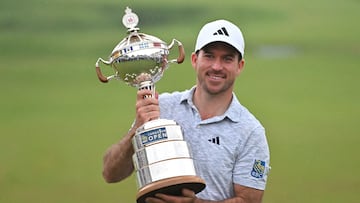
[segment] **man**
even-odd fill
[[[196,85],[190,89],[182,92],[164,93],[157,98],[143,98],[151,94],[151,90],[139,90],[137,94],[136,113],[136,118],[133,126],[125,136],[108,150],[104,157],[104,177],[107,182],[117,182],[129,176],[134,170],[131,157],[134,152],[132,148],[131,139],[134,135],[136,129],[146,122],[158,118],[175,120],[183,129],[184,138],[187,142],[191,150],[198,174],[206,183],[206,188],[196,195],[191,190],[183,189],[183,196],[171,196],[163,194],[158,194],[153,198],[146,198],[147,203],[204,203],[208,202],[235,203],[256,203],[261,202],[265,188],[267,176],[269,169],[269,150],[263,126],[245,107],[240,104],[233,91],[235,80],[240,74],[244,67],[244,43],[243,36],[239,28],[227,20],[217,20],[207,24],[199,31],[194,52],[191,56],[191,62],[197,76]],[[211,142],[215,138],[216,142]]]

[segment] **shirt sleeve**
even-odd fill
[[[270,169],[270,154],[268,145],[265,134],[265,130],[261,125],[251,132],[248,138],[245,142],[241,144],[238,156],[236,158],[236,162],[234,167],[233,176],[234,183],[244,186],[253,188],[261,190],[265,190],[266,183],[268,174]]]

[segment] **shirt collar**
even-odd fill
[[[222,117],[222,119],[227,118],[234,122],[239,122],[240,120],[241,111],[242,107],[236,96],[234,92],[232,93],[233,95],[232,100],[229,107],[223,115],[222,115],[218,117]],[[186,102],[186,103],[194,108],[196,108],[193,103],[193,100],[192,100],[194,92],[196,88],[196,86],[193,86],[190,90],[186,90],[182,96],[181,95],[180,103],[182,103]]]
[[[182,94],[181,98],[180,103],[182,103],[186,101],[187,101],[188,104],[193,105],[192,99],[194,92],[196,88],[196,86],[194,86],[189,90],[187,90],[183,93],[185,94]]]

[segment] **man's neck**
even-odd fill
[[[200,114],[202,120],[204,120],[212,117],[221,115],[225,113],[229,106],[232,100],[232,91],[225,92],[218,94],[210,94],[204,91],[197,87],[194,93],[193,98],[194,105],[196,106]]]

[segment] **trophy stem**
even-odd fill
[[[145,89],[150,90],[153,92],[151,93],[153,94],[144,96],[144,98],[155,97],[155,84],[151,81],[144,81],[139,84],[139,88],[138,89],[140,90]]]

